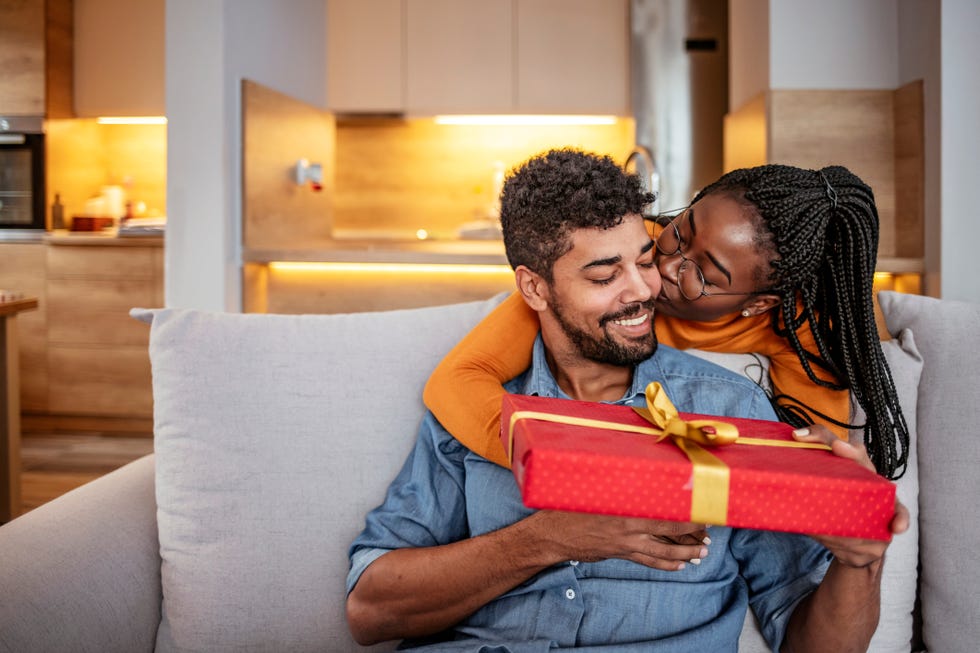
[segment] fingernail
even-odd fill
[[[702,547],[699,552],[699,558],[704,558],[708,555],[708,551],[707,547]]]
[[[681,570],[685,568],[685,563],[681,562],[680,564],[679,562],[676,568],[677,570]]]
[[[691,564],[699,565],[701,564],[701,560],[697,558],[693,558],[695,559],[691,559],[689,562],[693,563]]]
[[[810,429],[805,427],[803,428],[799,428],[792,431],[793,437],[804,437],[810,434]]]
[[[702,543],[706,545],[710,545],[711,543],[711,538],[706,535],[702,540]]]

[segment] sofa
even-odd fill
[[[149,323],[154,400],[154,453],[0,526],[0,652],[322,651],[394,650],[394,643],[362,650],[350,638],[344,620],[346,549],[407,455],[423,409],[419,400],[424,381],[440,357],[500,299],[377,313],[304,316],[228,314],[176,309],[134,310],[133,315]],[[898,493],[913,515],[911,531],[893,540],[884,567],[882,616],[871,651],[975,652],[980,641],[980,566],[970,562],[980,527],[973,512],[980,493],[980,451],[971,414],[980,389],[980,355],[969,338],[980,319],[980,306],[883,291],[878,302],[892,338],[883,343],[914,438],[908,473],[898,482]],[[752,356],[704,355],[732,369],[757,375],[758,361]],[[752,652],[767,650],[748,615],[739,650]]]

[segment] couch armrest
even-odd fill
[[[0,651],[118,651],[122,652],[153,651],[161,610],[160,562],[154,490],[154,462],[152,454],[85,485],[0,527]]]

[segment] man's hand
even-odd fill
[[[559,559],[593,562],[613,558],[628,560],[653,568],[668,571],[683,569],[687,562],[698,564],[708,553],[710,539],[704,524],[552,511],[539,511],[526,520],[551,547]]]

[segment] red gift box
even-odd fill
[[[501,436],[526,506],[536,508],[719,524],[735,527],[888,540],[895,504],[895,485],[854,462],[839,457],[824,449],[798,448],[790,426],[777,422],[679,413],[681,420],[718,419],[738,428],[738,443],[704,448],[723,463],[724,489],[695,472],[695,464],[678,444],[628,406],[519,395],[504,396]],[[598,425],[586,426],[568,421],[600,421]],[[704,498],[710,503],[710,516],[705,519]],[[695,503],[701,507],[692,514]]]

